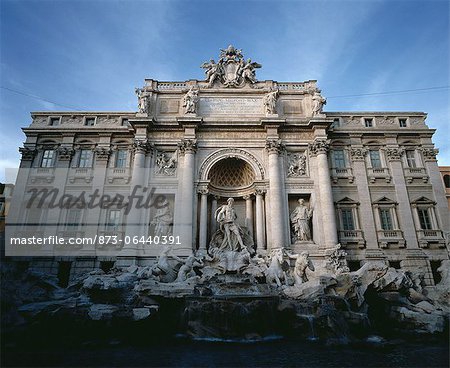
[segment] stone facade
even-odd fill
[[[154,208],[142,209],[132,208],[127,215],[118,207],[88,209],[71,213],[79,226],[66,227],[70,209],[60,208],[44,211],[40,218],[57,226],[39,228],[38,234],[85,237],[116,235],[120,238],[161,234],[178,237],[172,253],[183,258],[195,252],[207,252],[211,238],[217,227],[215,212],[229,197],[233,198],[239,225],[246,228],[253,238],[256,251],[262,255],[275,248],[289,248],[297,253],[308,251],[312,259],[324,258],[339,242],[346,251],[350,269],[357,269],[367,260],[384,260],[394,267],[419,273],[424,286],[434,285],[433,274],[442,260],[448,259],[449,211],[432,141],[433,130],[425,124],[426,114],[421,112],[323,112],[325,102],[315,81],[297,82],[256,81],[255,70],[262,65],[244,60],[241,49],[223,49],[218,62],[204,63],[206,81],[163,82],[147,78],[143,87],[136,90],[138,101],[138,112],[32,112],[32,125],[23,129],[27,138],[21,149],[22,161],[12,203],[19,203],[31,187],[51,189],[57,187],[72,195],[98,190],[103,194],[129,194],[135,188],[149,188],[166,199],[168,209],[165,214]],[[69,262],[70,277],[97,266],[149,264],[161,253],[162,244],[127,244],[103,245],[95,244],[78,249],[79,254],[53,254],[54,246],[44,247],[46,257],[29,259],[35,266],[57,274],[60,262]],[[310,237],[300,240],[295,235],[292,214],[301,198],[309,210]],[[31,210],[17,205],[11,212],[10,221],[14,223],[26,218]]]

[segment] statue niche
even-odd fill
[[[302,198],[300,198],[297,205],[290,215],[291,228],[292,234],[292,242],[312,242],[311,220],[313,213],[313,207],[309,204],[305,204],[305,200]]]
[[[253,218],[249,215],[248,206],[245,206],[244,197],[248,200],[255,178],[255,173],[252,167],[245,160],[234,157],[225,157],[212,166],[208,174],[209,183],[208,190],[217,198],[228,198],[226,203],[212,209],[210,220],[210,241],[207,251],[206,268],[205,272],[213,274],[221,274],[229,272],[247,273],[254,268],[258,275],[262,275],[254,260],[255,250],[255,244],[252,234],[253,224],[248,222],[248,218]]]

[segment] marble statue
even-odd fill
[[[173,217],[170,208],[168,200],[164,198],[163,204],[162,202],[161,208],[158,208],[152,220],[151,224],[155,226],[154,236],[167,236],[171,235],[171,229],[173,222]]]
[[[259,64],[251,61],[251,59],[248,59],[247,62],[242,61],[240,69],[238,70],[238,74],[240,74],[244,80],[248,80],[249,82],[253,84],[257,82],[255,71],[256,68],[260,68],[262,66]]]
[[[306,153],[302,153],[304,154],[293,154],[289,162],[288,172],[287,176],[290,177],[297,177],[306,175]]]
[[[165,247],[162,251],[158,259],[157,263],[153,266],[151,271],[154,278],[161,282],[173,282],[177,277],[179,268],[179,265],[184,263],[184,260],[172,254],[168,255],[171,251],[171,247]]]
[[[313,209],[306,206],[303,199],[298,199],[298,205],[291,214],[290,218],[292,225],[294,235],[297,241],[311,241],[311,234],[310,227],[309,223],[313,213]]]
[[[337,244],[333,251],[328,256],[328,258],[326,262],[326,268],[330,270],[336,274],[337,275],[344,273],[346,273],[350,271],[347,265],[347,261],[346,258],[347,254],[345,250],[341,249],[341,244]]]
[[[136,87],[135,92],[138,98],[138,107],[139,113],[147,113],[148,111],[148,101],[149,93],[144,91],[145,90],[141,88],[137,88]]]
[[[224,234],[224,237],[219,249],[224,249],[229,250],[238,251],[244,248],[243,240],[240,234],[240,228],[235,221],[237,218],[233,205],[234,203],[234,198],[230,198],[227,200],[227,204],[222,206],[217,209],[215,214],[216,220]]]
[[[294,254],[286,253],[290,259],[295,259],[295,264],[293,272],[294,281],[295,285],[299,285],[303,283],[308,281],[306,273],[306,269],[308,268],[312,271],[316,271],[312,262],[309,258],[309,253],[306,251],[304,251],[299,254]]]
[[[196,274],[194,270],[194,267],[203,267],[203,261],[199,258],[198,258],[193,255],[190,255],[186,260],[179,270],[175,282],[184,282],[188,279],[196,276]]]
[[[290,270],[289,269],[289,265],[284,259],[284,253],[282,248],[277,248],[272,250],[268,257],[268,266],[264,273],[266,277],[266,283],[271,284],[275,284],[279,287],[283,286],[282,285],[282,281],[286,282],[287,278],[286,271]]]
[[[187,114],[195,114],[197,109],[197,106],[199,99],[198,95],[199,91],[193,87],[191,87],[189,91],[184,95],[183,100],[184,113]]]
[[[278,98],[279,92],[278,90],[273,90],[265,95],[263,100],[263,104],[264,104],[266,114],[276,114],[276,103]]]
[[[175,173],[178,157],[178,151],[176,151],[169,157],[167,153],[163,152],[158,153],[157,157],[156,158],[156,173],[161,174],[168,176],[173,176]]]
[[[326,99],[321,96],[316,90],[313,94],[312,99],[312,117],[317,116],[321,114],[323,106],[326,104]]]
[[[223,68],[219,63],[215,63],[214,59],[211,59],[209,63],[208,62],[202,63],[201,68],[205,69],[206,79],[208,83],[208,87],[212,86],[215,80],[220,80],[220,79],[223,74]]]

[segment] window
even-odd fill
[[[116,151],[115,166],[117,168],[125,168],[127,163],[127,150],[123,149],[120,149]]]
[[[365,127],[373,127],[373,119],[371,118],[365,118],[364,121]]]
[[[129,125],[129,120],[126,118],[122,118],[122,120],[121,125],[124,126],[129,126],[130,124]]]
[[[444,175],[443,179],[445,187],[446,188],[450,188],[450,175]]]
[[[381,168],[382,166],[381,162],[380,153],[378,150],[371,150],[370,149],[369,154],[371,165],[372,168]]]
[[[92,167],[92,160],[93,154],[92,156],[92,151],[87,149],[81,149],[80,152],[79,158],[78,167],[83,168],[85,168]]]
[[[380,216],[381,226],[382,230],[393,230],[393,227],[391,213],[390,209],[386,209],[382,208],[378,211],[380,212]]]
[[[50,125],[52,126],[56,126],[60,125],[60,119],[61,121],[60,117],[51,117],[50,120]]]
[[[78,229],[81,224],[82,214],[82,213],[81,209],[69,209],[66,216],[65,229],[68,230],[74,230]]]
[[[407,127],[407,119],[405,118],[399,118],[399,125],[402,129],[403,128]]]
[[[55,151],[53,150],[44,150],[43,152],[41,164],[41,167],[46,168],[53,167],[54,163]]]
[[[117,231],[120,229],[121,215],[120,210],[109,210],[107,220],[107,226],[106,226],[108,231]]]
[[[343,149],[337,149],[333,151],[334,167],[337,168],[345,168],[346,166],[345,156],[344,151]]]
[[[333,127],[339,127],[340,125],[340,118],[334,118],[333,123]]]
[[[395,269],[401,269],[401,263],[400,261],[396,261],[390,260],[389,262],[389,266]]]
[[[94,117],[86,117],[85,120],[85,124],[83,125],[88,126],[94,126],[95,124],[96,118]]]
[[[412,150],[407,150],[406,152],[406,156],[407,164],[409,168],[416,168],[417,166],[415,156],[415,152]]]
[[[343,230],[355,230],[355,228],[353,216],[353,210],[351,209],[341,209],[342,223]]]
[[[418,208],[417,210],[419,218],[420,226],[422,230],[430,230],[433,228],[432,225],[429,213],[428,208]]]

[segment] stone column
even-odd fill
[[[320,202],[322,217],[322,229],[324,236],[325,248],[333,248],[338,242],[336,220],[332,191],[330,175],[327,154],[329,147],[328,142],[324,139],[316,139],[310,146],[310,154],[315,155],[316,157],[318,178],[320,197]]]
[[[360,205],[360,209],[359,213],[361,217],[361,221],[364,225],[362,229],[367,248],[372,249],[379,249],[376,230],[370,193],[365,162],[365,157],[367,154],[367,149],[360,147],[355,147],[350,150],[350,154],[353,168],[353,173],[358,190]],[[356,216],[356,221],[358,221],[358,216]],[[360,229],[359,225],[357,229]]]
[[[429,176],[431,185],[432,185],[436,203],[436,214],[438,218],[438,224],[439,228],[443,230],[444,234],[450,232],[450,226],[449,211],[447,205],[445,190],[442,179],[437,162],[437,158],[438,150],[433,148],[422,148],[422,153],[424,158],[426,170]]]
[[[270,200],[272,241],[271,248],[281,248],[286,245],[284,236],[286,223],[285,222],[284,199],[284,192],[280,160],[280,154],[283,150],[283,146],[281,140],[273,139],[266,140],[266,147],[269,157],[269,190]]]
[[[263,190],[259,189],[257,189],[255,193],[256,195],[256,234],[257,250],[260,251],[265,250],[264,224],[263,201]]]
[[[145,196],[147,195],[143,193],[143,189],[145,182],[145,159],[147,152],[151,151],[152,145],[144,138],[136,139],[135,137],[132,148],[134,154],[131,180],[130,187],[130,197]],[[143,213],[143,208],[136,208],[137,200],[134,199],[126,219],[126,224],[125,235],[131,237],[140,236],[144,235],[142,223]],[[131,243],[131,244],[125,246],[121,252],[119,257],[137,257],[142,250],[142,245],[135,245]],[[119,265],[123,266],[135,263],[135,260],[123,258],[118,260]]]
[[[221,197],[217,196],[213,196],[212,198],[211,207],[211,217],[210,221],[211,225],[210,226],[211,230],[210,234],[212,238],[212,236],[215,232],[217,229],[217,223],[215,217],[215,213],[218,207],[218,199]]]
[[[413,218],[411,206],[406,184],[401,159],[403,154],[403,150],[397,147],[387,148],[385,152],[388,160],[390,164],[390,168],[398,203],[398,219],[400,223],[398,228],[402,229],[406,244],[407,249],[418,249],[418,244],[416,230]]]
[[[251,195],[247,195],[242,198],[246,200],[246,215],[245,224],[251,236],[253,237],[253,208]]]
[[[190,250],[189,254],[192,253],[193,247],[193,203],[195,194],[194,191],[194,186],[195,154],[197,147],[196,140],[192,139],[183,139],[178,146],[181,154],[184,155],[183,168],[183,179],[181,197],[181,216],[179,217],[180,223],[178,227],[180,232],[181,249]]]
[[[199,251],[202,253],[206,253],[207,237],[208,208],[207,205],[208,195],[208,191],[205,187],[198,190],[201,196],[200,205],[200,219],[199,242]]]

